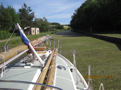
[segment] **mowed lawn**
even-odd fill
[[[121,34],[98,34],[101,35],[113,37],[121,38]]]
[[[51,34],[51,37],[52,35],[54,39],[57,39],[61,41],[62,43],[62,49],[61,51],[63,56],[64,56],[72,62],[73,62],[72,51],[75,50],[76,50],[76,57],[77,67],[78,69],[84,77],[88,75],[88,65],[91,65],[91,73],[93,80],[92,78],[93,89],[95,90],[99,90],[100,83],[103,83],[104,85],[105,90],[120,90],[121,82],[121,52],[119,48],[117,48],[121,46],[108,42],[91,37],[85,36],[77,33],[66,31],[65,32],[61,32],[56,34]],[[86,81],[88,80],[85,77]],[[99,77],[96,77],[97,76]]]

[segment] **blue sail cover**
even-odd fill
[[[23,43],[26,45],[28,45],[30,42],[22,33],[18,27],[19,33]]]

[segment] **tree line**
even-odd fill
[[[86,32],[87,31],[88,33],[91,28],[92,30],[92,32],[121,32],[121,1],[119,0],[87,0],[78,8],[77,8],[73,14],[72,19],[70,22],[70,25],[74,31],[82,32]]]
[[[8,37],[9,35],[10,37],[10,32],[13,32],[11,31],[15,26],[15,25],[17,21],[20,25],[21,23],[20,16],[19,15],[15,10],[13,7],[9,6],[6,8],[2,5],[4,4],[1,4],[0,7],[0,39],[3,39]]]
[[[30,27],[39,27],[40,31],[40,32],[44,32],[52,30],[54,28],[62,28],[62,26],[58,23],[51,23],[46,20],[48,19],[44,17],[42,18],[36,18],[34,14],[34,13],[30,7],[29,7],[24,3],[22,7],[18,10],[18,12],[16,12],[16,10],[11,6],[4,7],[4,6],[2,3],[0,6],[0,39],[4,39],[10,37],[10,36],[13,31],[15,27],[15,24],[18,23],[19,23],[20,26],[24,29],[24,28],[29,26]],[[14,34],[14,36],[19,35],[17,30]],[[57,27],[53,27],[50,25],[58,25]]]

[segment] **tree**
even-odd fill
[[[49,30],[50,29],[50,25],[48,24],[50,24],[45,17],[41,18],[35,18],[33,26],[35,27],[39,27],[40,31],[41,32],[45,32]]]
[[[73,14],[71,22],[70,20],[70,25],[74,31],[78,31],[81,32],[79,31],[87,32],[86,29],[87,31],[88,29],[88,33],[91,26],[93,29],[93,31],[98,32],[109,32],[116,31],[121,32],[121,6],[120,8],[121,4],[121,1],[119,0],[115,1],[117,0],[86,0],[78,9],[77,8]]]
[[[19,23],[20,26],[21,24],[20,18],[18,13],[16,13],[15,9],[13,7],[9,6],[8,5],[7,9],[9,12],[12,18],[12,26],[11,24],[12,28],[11,31],[12,29],[11,33],[15,27],[15,24],[18,23]]]
[[[60,25],[60,23],[54,22],[52,23],[50,24],[52,25]]]
[[[62,25],[56,25],[56,29],[64,29],[64,26]]]
[[[21,22],[21,25],[23,28],[27,26],[31,26],[32,25],[32,21],[34,17],[34,12],[31,11],[33,10],[29,7],[26,7],[28,6],[24,3],[21,9],[19,9],[19,13]]]
[[[1,3],[0,8],[0,30],[5,30],[9,32],[12,28],[12,17],[9,12],[5,7],[4,9],[4,7]]]

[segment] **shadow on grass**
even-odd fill
[[[63,37],[80,37],[87,36],[79,33],[78,33],[70,31],[61,31],[63,32],[54,33],[57,35],[63,35]]]
[[[114,43],[118,48],[121,52],[121,44]]]
[[[102,40],[107,42],[112,43],[116,45],[121,52],[121,44],[113,42],[114,41],[105,40],[100,38],[92,37],[94,38]]]
[[[63,37],[86,37],[84,36],[89,37],[91,37],[83,34],[82,34],[70,31],[61,31],[63,32],[54,33],[57,35],[63,35]],[[116,45],[121,52],[121,44],[115,43],[111,41],[106,40],[98,38],[96,39],[104,40],[104,41],[112,43]],[[95,38],[97,37],[92,37]]]
[[[93,34],[121,34],[121,31],[113,31],[105,32],[107,31],[103,32],[105,31],[101,32],[103,31],[99,32],[94,31]]]

